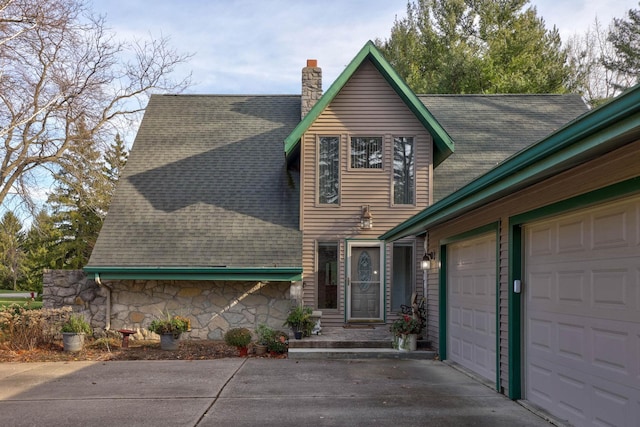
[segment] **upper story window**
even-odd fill
[[[339,204],[340,200],[339,193],[339,160],[340,146],[339,142],[340,138],[337,136],[323,136],[319,138],[318,175],[318,202],[321,204]]]
[[[353,169],[383,169],[383,156],[382,137],[351,137],[351,162],[350,167]]]
[[[394,137],[393,164],[393,182],[394,204],[399,205],[414,205],[415,183],[415,164],[414,141],[413,137]]]

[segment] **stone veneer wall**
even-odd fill
[[[249,282],[169,281],[138,280],[134,281],[104,281],[103,284],[111,287],[111,330],[132,329],[138,332],[131,337],[137,339],[158,338],[146,329],[152,320],[168,313],[182,315],[191,318],[192,331],[186,334],[184,338],[203,339],[222,339],[224,332],[232,327],[246,327],[252,330],[260,323],[265,323],[274,328],[281,329],[291,305],[289,282],[275,282],[269,283]],[[73,306],[75,311],[82,311],[89,320],[94,330],[103,330],[106,326],[106,311],[107,289],[99,286],[81,271],[47,271],[44,276],[43,299],[45,307]]]

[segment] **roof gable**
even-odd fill
[[[446,159],[454,150],[453,140],[445,130],[400,77],[371,41],[369,40],[304,118],[285,139],[285,153],[288,158],[294,151],[299,143],[302,136],[339,93],[353,75],[368,58],[384,78],[432,136],[434,141],[434,167]]]

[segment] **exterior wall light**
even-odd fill
[[[363,229],[372,229],[373,225],[372,214],[371,214],[369,205],[363,205],[362,208],[360,222],[360,228]]]
[[[431,252],[427,253],[425,252],[421,262],[421,269],[426,271],[427,270],[431,269],[431,264],[433,259],[434,261],[435,257],[435,252]]]

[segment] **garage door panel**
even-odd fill
[[[494,233],[448,246],[447,284],[448,290],[448,310],[450,318],[448,322],[448,358],[490,380],[496,380],[496,241]]]
[[[635,425],[640,417],[640,247],[640,196],[630,199],[525,226],[525,275],[524,279],[525,313],[525,397],[575,425]]]

